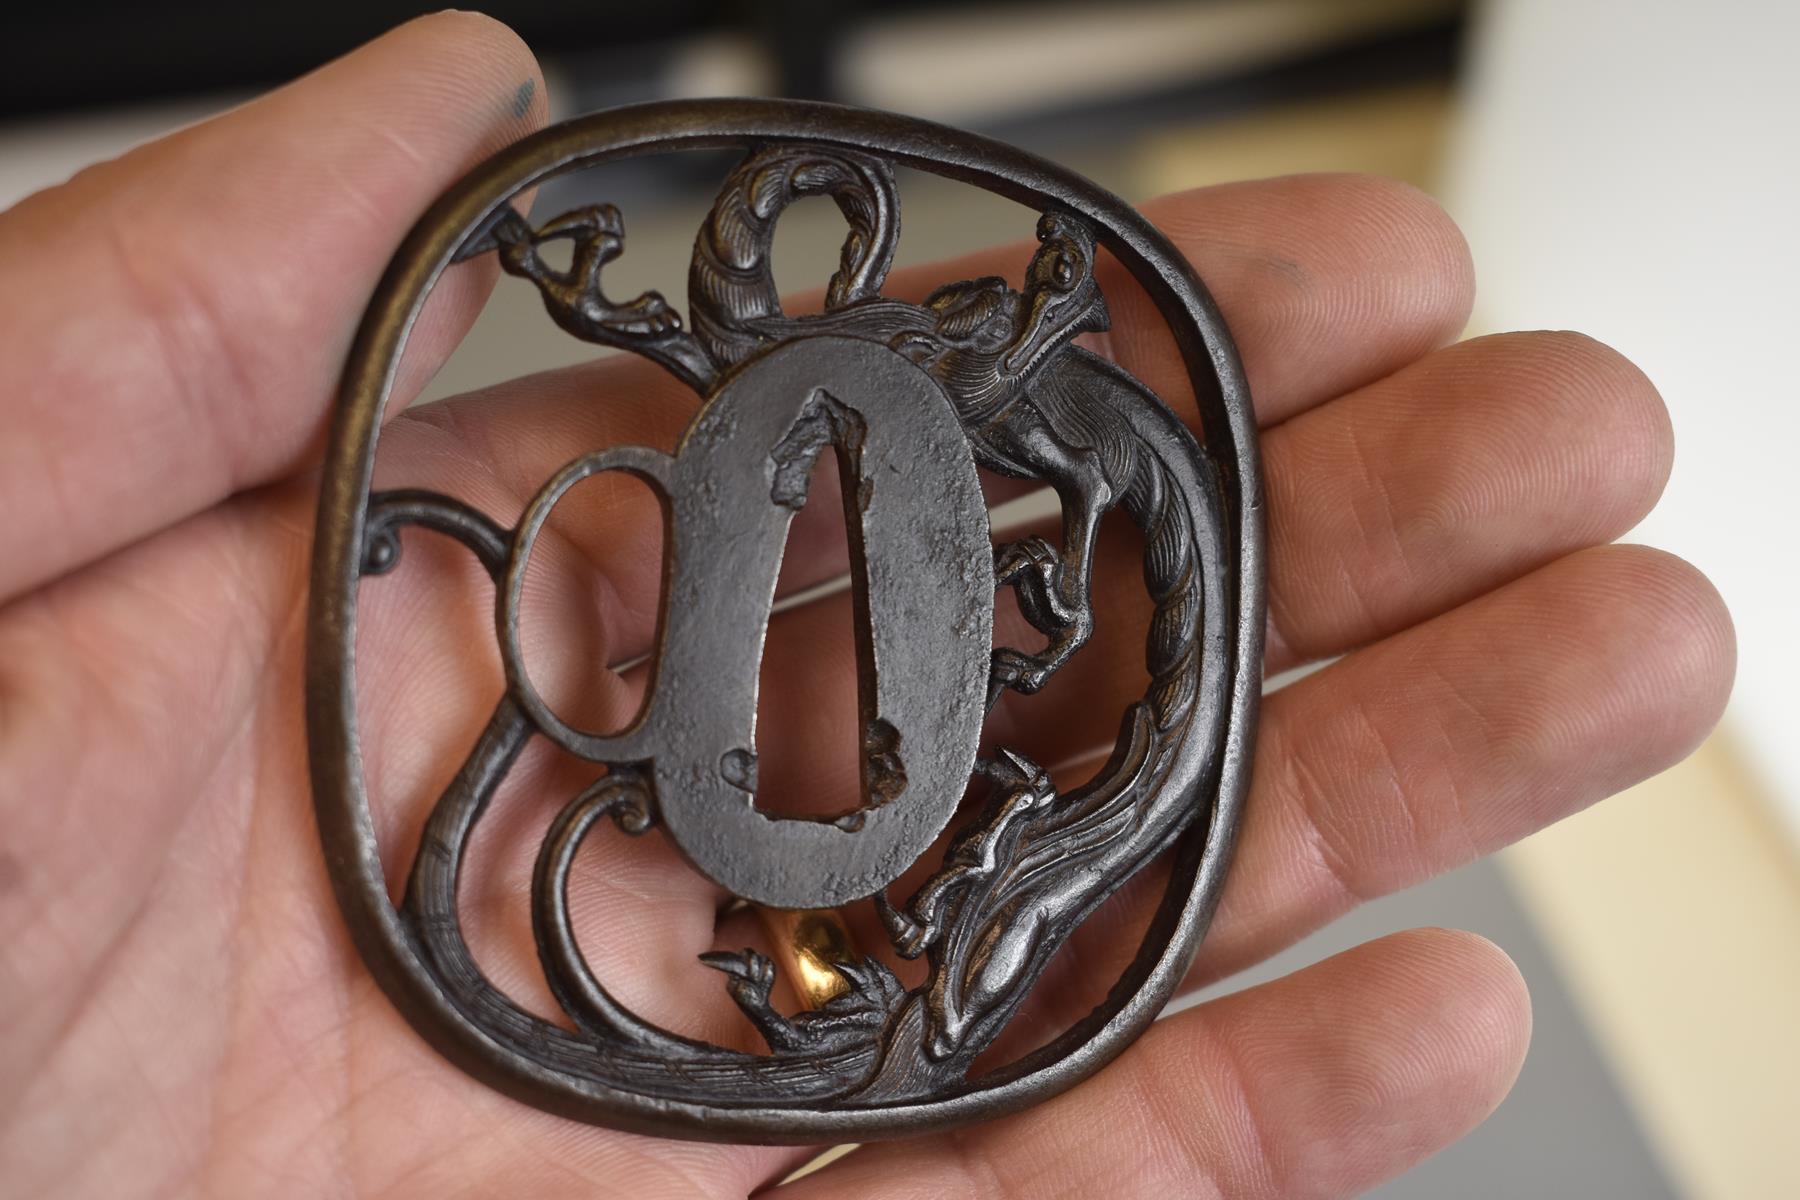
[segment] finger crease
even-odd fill
[[[1362,903],[1369,898],[1358,882],[1349,860],[1328,830],[1330,824],[1321,817],[1328,805],[1330,792],[1323,778],[1312,765],[1311,756],[1297,745],[1283,747],[1285,753],[1272,747],[1270,753],[1275,760],[1286,764],[1288,787],[1298,813],[1306,825],[1305,837],[1313,859],[1342,897],[1341,909]]]

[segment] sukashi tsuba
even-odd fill
[[[1261,683],[1264,541],[1253,409],[1227,329],[1193,269],[1142,215],[1082,177],[1004,144],[904,116],[786,100],[706,100],[627,106],[555,125],[494,155],[438,200],[401,245],[371,300],[347,363],[325,463],[310,596],[305,705],[314,793],[329,872],[359,952],[396,1007],[448,1060],[521,1101],[580,1120],[668,1137],[799,1143],[905,1136],[1010,1112],[1079,1083],[1123,1050],[1173,994],[1216,908],[1247,786]],[[658,362],[702,401],[674,454],[639,446],[595,446],[548,479],[511,528],[457,498],[421,490],[370,490],[380,416],[412,322],[447,267],[485,254],[538,290],[551,319],[573,336]],[[768,1049],[752,1053],[677,1036],[623,1007],[583,958],[566,902],[577,847],[604,819],[609,837],[667,837],[694,869],[745,900],[783,910],[820,910],[873,898],[892,951],[833,962],[843,985],[817,1009],[786,1015],[769,1002],[775,966],[754,951],[705,956]],[[430,813],[397,904],[376,845],[358,742],[354,643],[359,593],[404,567],[399,550],[422,529],[460,542],[495,581],[495,627],[505,676],[485,728]],[[660,494],[666,516],[665,585],[651,691],[634,723],[608,735],[570,725],[541,695],[519,647],[521,581],[546,518],[574,483],[605,471],[631,472]],[[828,820],[772,816],[756,807],[755,693],[777,570],[820,454],[837,456],[852,554],[862,755],[860,804]],[[1122,709],[1114,754],[1090,782],[1059,792],[1044,769],[1005,745],[983,750],[982,724],[1000,694],[1041,689],[1109,618],[1092,605],[1098,522],[1115,509],[1142,530],[1142,575],[1150,606],[1142,696]],[[521,749],[538,738],[605,771],[565,803],[539,848],[529,905],[541,966],[566,1022],[534,1015],[483,975],[463,935],[456,888],[466,845]],[[610,204],[578,208],[533,225],[512,201],[552,176],[628,156],[739,149],[697,234],[684,321],[658,292],[618,302],[602,288],[603,267],[623,251],[622,215]],[[921,304],[883,295],[901,224],[895,166],[929,172],[1024,204],[1024,282],[948,281]],[[1091,1012],[1036,1049],[996,1066],[983,1058],[1077,926],[1137,873],[1163,855],[1170,869],[1134,959]],[[1140,380],[1075,341],[1110,320],[1095,269],[1103,251],[1149,299],[1187,370],[1198,420],[1192,431]],[[787,204],[815,194],[833,199],[850,228],[820,313],[785,314],[769,266],[774,227]],[[1063,538],[993,543],[977,467],[1047,484],[1062,502]],[[1043,646],[993,646],[995,595],[1009,587]],[[889,894],[902,872],[941,846],[941,864],[909,894]],[[924,957],[924,983],[907,988],[889,962]],[[565,268],[543,250],[558,240],[573,252]]]

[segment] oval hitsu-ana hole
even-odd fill
[[[800,427],[779,451],[770,501],[794,509],[777,586],[777,611],[767,629],[759,675],[754,753],[721,766],[753,791],[756,808],[770,817],[838,822],[851,829],[859,824],[864,803],[862,781],[866,750],[864,699],[874,681],[863,679],[866,616],[853,579],[844,587],[858,553],[851,534],[857,473],[852,450],[842,444],[855,438],[854,430],[821,410],[818,420]],[[846,480],[853,492],[846,503]]]
[[[625,470],[608,470],[578,482],[556,502],[526,564],[519,613],[520,650],[532,683],[550,710],[569,725],[602,737],[630,729],[642,715],[654,670],[666,586],[667,536],[663,499],[649,483]]]

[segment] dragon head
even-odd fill
[[[1036,231],[1040,245],[1026,271],[1024,296],[1025,310],[1022,328],[1000,364],[1007,375],[1019,380],[1027,377],[1082,332],[1106,330],[1110,322],[1104,299],[1094,278],[1094,240],[1084,223],[1064,213],[1048,212],[1041,217]]]

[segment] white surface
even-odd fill
[[[1159,0],[1096,4],[1064,0],[1021,11],[1014,7],[945,9],[865,21],[847,35],[837,72],[851,102],[942,120],[988,119],[1116,96],[1123,80],[1140,89],[1171,86],[1248,70],[1389,30],[1421,25],[1450,13],[1456,0],[1214,0],[1176,5]]]
[[[1514,0],[1489,4],[1477,27],[1464,116],[1449,176],[1448,203],[1472,242],[1479,282],[1476,323],[1483,328],[1560,327],[1582,330],[1621,349],[1654,379],[1674,415],[1676,468],[1661,506],[1634,536],[1694,561],[1719,585],[1738,625],[1741,664],[1727,723],[1800,840],[1800,737],[1795,737],[1800,660],[1796,519],[1800,517],[1800,394],[1794,361],[1800,326],[1800,6],[1787,0],[1718,0],[1702,5],[1666,0]]]

